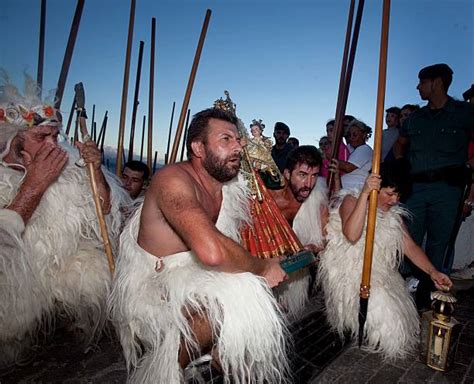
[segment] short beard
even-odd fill
[[[225,159],[221,159],[217,156],[208,148],[206,148],[206,157],[203,163],[203,167],[208,173],[211,176],[219,182],[222,183],[232,180],[238,173],[240,168],[240,162],[237,167],[233,166],[227,166],[227,162],[230,160],[233,160],[237,158],[240,160],[240,155],[229,156]]]
[[[309,197],[309,193],[307,197],[302,197],[300,194],[300,192],[309,191],[311,194],[312,189],[306,187],[298,189],[290,182],[290,188],[295,198],[298,202],[302,203]]]
[[[277,140],[276,138],[276,144],[280,146],[284,146],[286,142],[287,139],[282,138],[278,138]]]

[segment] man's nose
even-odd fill
[[[242,151],[243,146],[242,145],[240,141],[238,140],[236,140],[235,143],[235,145],[233,149],[236,152],[241,153]]]
[[[45,142],[49,144],[52,144],[57,146],[58,142],[57,143],[57,138],[56,138],[52,136],[48,136],[45,138]]]

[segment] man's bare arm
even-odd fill
[[[265,277],[271,287],[276,285],[284,279],[285,275],[279,266],[277,259],[263,260],[253,257],[238,244],[218,231],[202,204],[198,198],[193,180],[186,172],[174,168],[161,170],[152,186],[158,204],[165,218],[173,229],[196,255],[203,264],[224,272],[250,272]]]
[[[22,218],[26,225],[39,204],[43,195],[48,188],[59,176],[68,160],[67,153],[60,148],[46,143],[38,152],[33,159],[27,152],[22,152],[24,165],[26,169],[25,179],[13,201],[6,208],[17,212]]]

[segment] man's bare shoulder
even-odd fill
[[[280,198],[284,198],[284,189],[286,188],[281,188],[283,189],[274,190],[276,189],[268,189],[268,191],[270,194],[275,200]]]
[[[151,189],[154,194],[158,192],[173,192],[177,188],[191,188],[195,184],[195,180],[192,175],[192,166],[188,163],[177,163],[179,164],[168,165],[156,172],[153,178],[149,189]]]

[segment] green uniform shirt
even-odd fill
[[[412,113],[400,130],[400,136],[409,140],[406,156],[412,165],[411,173],[416,174],[451,166],[459,166],[467,161],[467,152],[471,135],[474,131],[474,106],[468,103],[454,100],[450,96],[443,108],[436,110],[431,110],[426,106]]]

